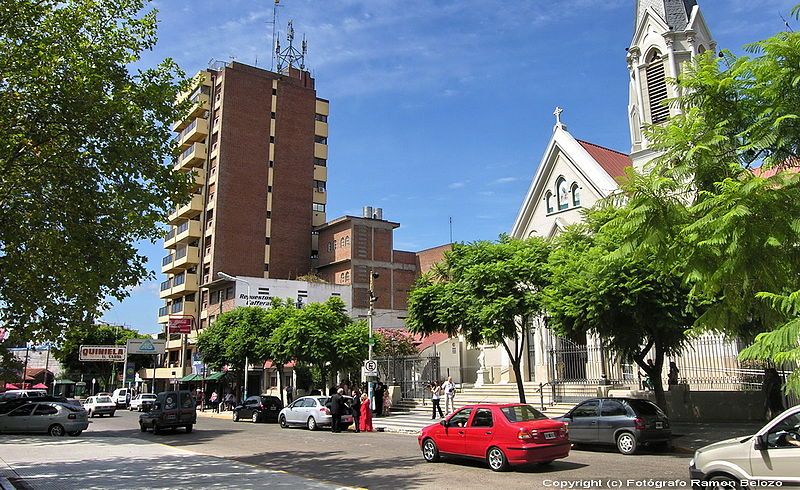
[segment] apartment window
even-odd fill
[[[195,302],[195,293],[191,293],[193,294],[186,295],[184,298],[185,301],[190,302]]]
[[[278,89],[274,88],[272,90],[272,95],[277,95],[277,90]]]
[[[327,145],[327,137],[317,136],[315,134],[315,143],[323,144]]]
[[[314,180],[314,187],[317,192],[324,193],[326,190],[326,181]]]
[[[200,321],[199,328],[200,330],[204,329],[207,325],[207,319],[201,319]]]
[[[327,161],[324,159],[318,158],[314,158],[314,165],[316,165],[324,167],[327,165]]]
[[[327,250],[328,252],[332,252],[333,250],[333,246],[331,242],[328,242],[327,246]],[[167,287],[169,287],[168,285]]]
[[[319,255],[318,251],[312,250],[312,252],[310,258],[313,260],[315,260],[319,258]],[[159,315],[162,316],[164,315]]]
[[[226,300],[235,298],[234,297],[234,287],[232,287],[234,286],[228,287],[225,292],[225,298]]]
[[[216,132],[212,133],[211,140],[210,139],[212,147],[213,146],[217,143],[219,135],[219,133],[218,131],[214,131]]]
[[[269,193],[273,192],[272,191],[272,186],[268,186],[267,191]]]
[[[210,295],[210,304],[215,305],[213,304],[218,304],[220,300],[220,291],[212,291]]]
[[[345,240],[345,246],[348,247],[350,246],[350,236],[346,236],[344,240]]]
[[[343,238],[345,237],[341,238],[340,243],[340,248],[344,248],[345,246],[345,238]]]
[[[219,125],[220,119],[219,115],[218,117],[217,115],[214,119],[212,128],[216,128]]]
[[[270,237],[265,237],[265,243],[266,245],[270,245]]]
[[[270,136],[270,143],[275,143],[275,138],[274,136]]]
[[[270,168],[274,167],[274,161],[272,160],[269,161],[269,166]]]
[[[276,112],[272,111],[274,112],[271,112],[271,119],[275,119],[276,117]]]
[[[271,211],[268,210],[266,213],[266,217],[267,219],[271,219]]]
[[[312,230],[311,235],[313,236],[317,236],[319,235],[319,231],[315,230]]]
[[[317,203],[313,203],[312,208],[314,212],[325,212],[325,204]]]
[[[267,272],[269,271],[269,265],[270,264],[266,263],[264,265],[264,271]]]
[[[327,123],[328,117],[327,115],[319,114],[315,114],[315,120],[318,121]]]

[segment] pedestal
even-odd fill
[[[489,372],[486,368],[481,368],[476,371],[476,380],[473,387],[480,387],[485,384],[489,384],[490,380],[489,379]]]

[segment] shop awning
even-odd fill
[[[202,381],[202,376],[197,374],[189,374],[178,380],[182,383],[185,382]]]
[[[222,372],[217,372],[219,373],[214,373],[206,377],[206,381],[218,381],[224,377],[226,373]]]

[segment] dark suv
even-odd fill
[[[261,421],[268,421],[277,422],[279,414],[283,407],[282,401],[278,398],[274,396],[269,396],[262,395],[258,396],[252,396],[245,399],[243,403],[235,407],[233,411],[233,421],[238,421],[242,419],[250,419],[254,423]]]
[[[141,414],[139,418],[140,431],[145,432],[148,428],[152,428],[154,434],[157,434],[166,428],[185,427],[187,433],[193,431],[193,426],[196,422],[195,399],[190,391],[167,391],[158,393],[150,411]]]
[[[640,445],[649,444],[659,445],[666,448],[671,447],[671,430],[669,420],[662,410],[653,403],[647,400],[630,398],[597,398],[587,400],[579,404],[562,417],[556,419],[569,423],[569,439],[574,443],[615,445],[620,453],[627,455],[634,453]]]

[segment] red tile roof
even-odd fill
[[[414,336],[418,343],[416,346],[419,351],[422,351],[427,348],[435,344],[437,344],[446,340],[450,337],[444,333],[433,333],[429,335],[424,337],[420,335]]]
[[[625,168],[632,166],[631,158],[626,154],[597,145],[581,140],[576,140],[603,169],[613,178],[624,176]]]

